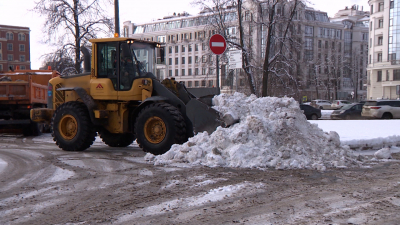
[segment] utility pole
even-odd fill
[[[119,19],[119,4],[118,0],[114,0],[115,12],[115,30],[114,37],[120,37]]]

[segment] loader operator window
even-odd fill
[[[104,43],[98,43],[97,55],[98,61],[98,78],[109,78],[112,82],[115,89],[117,90],[117,60],[116,56],[117,56],[116,52],[117,48],[117,43],[113,42],[108,42]]]
[[[130,90],[132,86],[133,80],[137,77],[139,77],[139,72],[137,66],[135,66],[135,61],[131,51],[127,43],[122,43],[120,47],[120,90]]]

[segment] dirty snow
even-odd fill
[[[240,122],[228,128],[219,127],[212,135],[205,132],[197,134],[182,145],[173,145],[169,151],[162,155],[156,156],[147,154],[145,158],[157,165],[183,163],[213,167],[265,168],[270,167],[278,169],[311,169],[324,170],[328,167],[346,167],[355,163],[354,156],[348,146],[341,146],[339,136],[335,131],[325,132],[316,125],[308,122],[299,107],[298,102],[291,98],[282,98],[272,97],[258,98],[253,95],[248,97],[240,93],[232,95],[221,94],[213,99],[214,108],[224,115],[230,115],[236,119],[240,119]]]
[[[0,171],[1,173],[3,169],[4,170],[7,166],[9,164],[5,161],[3,161],[0,157]]]

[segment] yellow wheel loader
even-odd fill
[[[83,47],[85,73],[67,76],[60,76],[50,80],[48,86],[48,108],[37,108],[31,110],[31,119],[36,122],[45,122],[51,124],[53,139],[60,148],[67,151],[82,151],[90,147],[95,139],[96,133],[99,134],[104,143],[112,147],[125,147],[129,145],[135,140],[144,151],[154,154],[162,154],[169,150],[173,144],[181,144],[196,133],[204,131],[211,133],[219,126],[228,126],[236,121],[229,119],[221,118],[220,114],[188,92],[184,85],[177,82],[172,78],[159,82],[154,75],[156,64],[156,54],[160,53],[162,60],[164,53],[159,43],[127,38],[92,39],[91,61],[89,51]]]

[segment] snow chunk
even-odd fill
[[[390,148],[383,148],[374,153],[375,158],[380,159],[389,159],[393,158],[391,156],[391,152]]]
[[[173,145],[169,151],[162,155],[156,156],[147,155],[146,159],[157,165],[180,163],[186,163],[192,165],[202,165],[212,167],[226,167],[259,168],[271,167],[278,169],[311,169],[324,170],[328,167],[344,167],[356,162],[349,148],[341,146],[339,136],[336,132],[324,133],[317,125],[309,123],[300,108],[298,102],[291,98],[285,98],[270,97],[258,98],[253,95],[248,97],[241,93],[236,93],[232,95],[221,94],[213,98],[214,109],[225,115],[229,114],[236,119],[240,119],[240,122],[228,128],[218,127],[211,135],[206,132],[199,133],[181,145]]]

